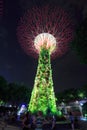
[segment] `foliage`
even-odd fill
[[[87,101],[83,106],[82,109],[84,117],[86,114],[87,116]]]
[[[0,100],[2,100],[2,101],[17,105],[24,102],[24,103],[28,103],[30,99],[30,96],[31,90],[27,87],[23,85],[21,85],[14,83],[7,83],[7,82],[1,75],[0,77]]]
[[[72,88],[67,90],[66,90],[60,93],[56,93],[56,97],[58,98],[58,103],[64,102],[68,102],[72,100],[75,100],[77,98],[77,94],[75,93],[77,93],[76,89]]]
[[[50,110],[50,112],[55,113],[57,112],[56,103],[56,99],[54,93],[53,86],[52,73],[50,61],[50,57],[49,50],[47,50],[43,48],[42,48],[39,56],[39,60],[38,64],[37,73],[35,79],[34,87],[32,92],[31,99],[29,105],[29,111],[33,112],[33,113],[38,111],[39,110],[43,112],[45,115],[47,111],[49,108]]]
[[[0,106],[4,105],[5,103],[5,101],[4,103],[1,99],[0,102]]]
[[[3,100],[1,99],[5,100],[6,96],[4,95],[6,95],[7,83],[7,82],[3,76],[0,76],[0,99]]]
[[[85,85],[81,87],[76,89],[74,88],[69,89],[59,93],[56,93],[56,97],[58,98],[58,103],[65,102],[74,101],[75,100],[79,100],[83,99],[87,97],[87,85]]]
[[[29,97],[30,93],[30,91],[27,87],[22,85],[18,85],[14,83],[10,83],[9,85],[8,83],[8,89],[9,93],[8,97],[8,101],[10,101],[11,98],[11,103],[19,104],[24,102],[27,103],[28,103],[30,95]]]

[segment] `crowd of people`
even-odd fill
[[[28,112],[26,113],[24,118],[22,122],[23,128],[23,130],[55,130],[55,124],[56,120],[55,122],[55,117],[51,115],[52,116],[48,116],[44,117],[42,112],[40,110],[39,112],[38,110],[37,115],[32,115]]]
[[[56,130],[57,127],[56,122],[59,121],[63,121],[68,119],[71,122],[68,125],[70,124],[70,128],[73,130],[75,130],[75,128],[79,128],[78,117],[75,117],[72,112],[69,112],[68,114],[68,118],[64,118],[64,115],[62,118],[58,118],[58,116],[55,116],[53,115],[48,111],[47,117],[46,115],[45,117],[41,111],[39,111],[35,114],[31,114],[30,112],[26,112],[26,113],[19,117],[17,115],[16,110],[11,109],[7,109],[7,107],[5,111],[5,109],[1,109],[0,114],[0,116],[3,120],[4,121],[8,124],[8,123],[11,124],[15,124],[21,127],[22,125],[22,130]]]
[[[56,130],[56,119],[54,115],[50,115],[44,116],[42,112],[40,111],[38,111],[36,115],[31,114],[28,112],[26,113],[22,121],[22,124],[23,130]],[[73,130],[75,130],[75,128],[79,128],[78,119],[77,118],[73,116],[72,112],[70,112],[69,115],[70,124],[70,128]]]

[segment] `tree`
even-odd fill
[[[83,114],[83,115],[87,117],[87,101],[83,106],[82,108]]]
[[[87,99],[87,85],[86,83],[83,87],[83,88],[85,92],[85,96]]]
[[[22,85],[15,83],[7,83],[7,82],[3,76],[0,76],[0,102],[4,102],[2,101],[13,104],[13,105],[16,104],[14,105],[19,105],[21,103],[26,103],[27,104],[28,103],[30,99],[31,91],[29,88],[24,85]]]
[[[1,99],[5,100],[6,96],[7,83],[7,82],[3,76],[0,76],[0,99],[3,100]]]
[[[86,96],[86,92],[84,88],[82,87],[77,90],[78,99],[84,99]]]
[[[11,83],[9,84],[8,85],[8,91],[7,94],[9,103],[10,101],[13,105],[14,104],[27,103],[28,103],[28,102],[30,98],[30,94],[31,92],[29,88],[28,88],[24,85],[19,85],[15,83]]]

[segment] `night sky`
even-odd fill
[[[54,3],[54,1],[52,0],[47,0],[45,3],[44,0],[5,0],[3,6],[3,16],[0,22],[0,75],[4,77],[9,83],[12,82],[14,82],[24,84],[28,86],[28,87],[32,89],[33,88],[34,80],[36,72],[37,66],[37,60],[32,57],[27,55],[20,46],[20,45],[18,42],[16,34],[17,25],[20,18],[29,7],[29,10],[33,6],[40,5],[38,6],[48,3]],[[73,50],[69,50],[65,55],[52,61],[53,78],[54,84],[54,89],[58,92],[66,90],[64,89],[73,88],[78,88],[86,84],[87,84],[87,65],[85,64],[81,64],[76,54]],[[81,23],[87,14],[87,4],[86,0],[79,0],[79,3],[77,2],[78,0],[59,0],[57,3],[57,0],[55,0],[55,3],[59,5],[61,7],[70,12],[73,19],[74,19],[76,26]]]

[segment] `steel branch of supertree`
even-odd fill
[[[40,50],[41,46],[45,44],[44,43],[49,41],[48,45],[51,51],[51,57],[53,57],[53,58],[61,56],[66,53],[69,48],[69,44],[73,38],[73,25],[72,21],[65,11],[64,11],[60,8],[56,7],[52,8],[50,6],[46,6],[44,7],[35,7],[30,10],[27,11],[24,16],[20,18],[19,24],[17,29],[17,33],[18,39],[21,45],[25,52],[29,55],[33,55],[34,57],[38,57]],[[37,43],[38,40],[38,45]]]

